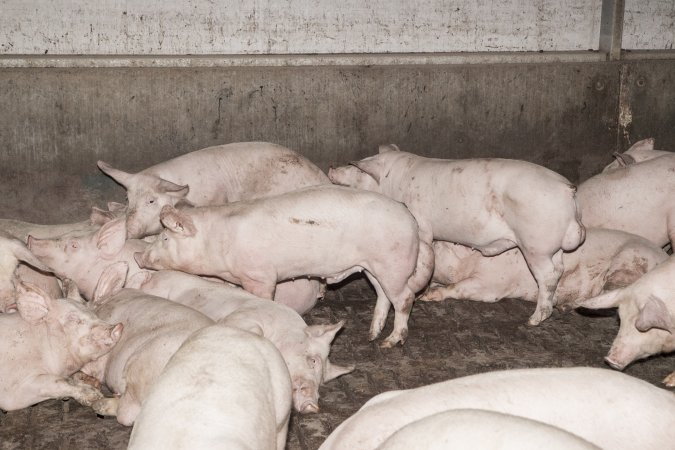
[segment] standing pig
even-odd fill
[[[664,246],[675,239],[675,154],[669,154],[622,167],[595,175],[579,185],[578,198],[584,224],[588,227],[615,229],[639,235],[660,246]]]
[[[249,332],[217,324],[195,332],[182,345],[171,358],[152,388],[134,425],[128,448],[143,450],[152,448],[199,449],[284,450],[291,408],[291,384],[288,371],[277,349],[267,340]]]
[[[216,276],[233,283],[262,298],[272,299],[277,281],[306,276],[325,278],[328,283],[337,283],[354,272],[364,271],[377,292],[377,300],[369,337],[373,341],[382,331],[391,304],[395,310],[394,330],[381,345],[389,347],[407,338],[407,323],[415,293],[426,286],[433,270],[433,255],[430,241],[420,240],[417,222],[404,205],[378,194],[349,188],[325,185],[302,189],[277,196],[215,207],[188,208],[180,212],[167,204],[159,217],[166,228],[155,242],[143,253],[137,253],[136,258],[140,266],[153,269],[175,269],[194,274]]]
[[[83,365],[108,353],[121,337],[123,324],[109,325],[101,320],[84,304],[72,283],[67,298],[57,299],[52,298],[39,288],[26,284],[19,284],[16,306],[19,313],[0,315],[0,403],[0,408],[6,411],[17,410],[48,399],[70,397],[84,405],[89,405],[103,397],[99,390],[69,377],[80,369]]]
[[[574,251],[563,253],[564,270],[554,295],[554,303],[560,307],[579,300],[592,297],[606,290],[627,286],[660,263],[668,259],[668,255],[658,246],[639,236],[615,230],[588,228],[585,242]],[[448,298],[493,302],[505,298],[519,298],[529,301],[536,301],[538,288],[519,249],[513,249],[492,257],[485,257],[479,252],[463,245],[442,241],[435,241],[433,245],[435,257],[435,267],[432,281],[443,285],[430,288],[419,300],[438,301]]]
[[[622,370],[633,361],[645,358],[651,355],[675,351],[675,287],[673,283],[675,276],[675,258],[671,257],[666,261],[658,266],[627,287],[611,291],[590,299],[578,301],[573,305],[593,309],[619,307],[620,329],[605,360],[610,366],[618,370]]]
[[[515,247],[519,248],[538,285],[537,306],[528,322],[533,326],[551,316],[555,289],[563,271],[562,253],[576,249],[583,242],[585,234],[575,199],[576,188],[563,177],[548,169],[528,162],[502,159],[447,160],[426,158],[400,151],[395,145],[380,146],[380,154],[352,163],[352,167],[332,169],[328,177],[335,183],[379,192],[405,204],[417,219],[423,234],[433,234],[433,239],[459,243],[478,250],[485,256],[493,256]]]
[[[263,142],[243,142],[210,147],[192,152],[155,165],[134,174],[123,172],[102,161],[98,162],[99,168],[127,189],[128,204],[127,229],[129,238],[139,238],[160,232],[162,228],[158,215],[165,205],[188,204],[196,206],[209,206],[279,194],[305,187],[331,183],[325,174],[309,160],[294,151],[279,145]],[[301,314],[311,309],[323,293],[325,285],[317,280],[298,280],[298,282],[288,282],[281,290],[279,300],[292,307]]]
[[[118,262],[105,269],[97,286],[93,300],[96,312],[103,320],[119,322],[124,324],[125,331],[117,346],[108,354],[82,368],[83,373],[105,383],[116,396],[112,398],[104,398],[93,403],[92,407],[100,415],[116,416],[119,423],[128,426],[132,425],[149,391],[170,358],[182,344],[193,332],[215,323],[194,309],[133,289],[121,289],[125,281],[128,266],[123,262]]]
[[[571,368],[543,368],[497,371],[468,376],[407,390],[386,392],[372,398],[361,409],[332,432],[319,450],[375,449],[397,431],[411,423],[441,412],[460,409],[478,409],[513,415],[551,425],[571,433],[603,449],[629,450],[660,449],[672,448],[675,437],[675,395],[639,379],[605,369],[575,367]]]
[[[38,258],[54,269],[54,273],[59,277],[73,279],[80,288],[84,297],[90,300],[93,296],[96,285],[105,268],[109,265],[121,261],[126,262],[129,266],[131,277],[140,270],[133,257],[134,253],[145,249],[148,244],[142,240],[132,239],[126,240],[125,218],[117,218],[106,223],[96,230],[85,233],[68,233],[60,237],[51,239],[38,239],[28,235],[28,247]]]
[[[654,138],[649,138],[637,142],[627,150],[622,153],[615,152],[613,155],[615,157],[615,161],[607,165],[602,172],[606,172],[610,171],[643,161],[666,155],[672,155],[672,152],[658,150],[654,150]]]
[[[18,268],[21,262],[26,263],[35,268],[49,273],[51,269],[38,260],[22,242],[0,231],[0,312],[4,313],[16,310],[17,282],[18,284],[17,275]]]
[[[259,334],[271,341],[281,353],[289,369],[293,387],[293,401],[295,409],[302,413],[317,412],[319,408],[319,385],[351,371],[354,367],[341,367],[331,363],[328,359],[331,343],[344,322],[328,325],[317,325],[307,326],[299,314],[287,306],[258,297],[240,288],[203,279],[197,276],[175,271],[160,271],[153,273],[147,272],[142,278],[136,277],[139,289],[146,293],[166,298],[198,310],[213,320]]]

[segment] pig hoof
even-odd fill
[[[549,317],[550,317],[552,313],[552,309],[546,310],[541,310],[537,309],[532,316],[528,319],[528,324],[532,326],[536,326],[538,325]]]
[[[663,383],[668,387],[675,387],[675,372],[674,372],[670,374],[663,380]]]
[[[116,416],[117,414],[118,398],[102,398],[92,403],[91,408],[98,414],[104,416]]]
[[[438,289],[429,289],[428,291],[421,295],[418,299],[418,300],[423,301],[441,301],[445,299]]]

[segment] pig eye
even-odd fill
[[[73,322],[79,325],[83,323],[83,320],[79,318],[80,317],[76,314],[72,313],[67,316],[67,320],[70,322]]]
[[[155,203],[156,199],[152,198],[151,198],[147,200],[147,203],[150,205]]]
[[[312,368],[316,367],[317,363],[317,358],[315,357],[311,357],[311,356],[307,358],[308,365]]]
[[[78,242],[74,240],[71,240],[69,244],[70,248],[75,249],[77,249],[79,246]]]

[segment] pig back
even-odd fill
[[[675,195],[675,155],[666,155],[596,175],[580,184],[577,194],[583,221],[586,226],[619,230],[639,235],[662,247],[669,242],[669,221],[675,220]]]
[[[308,186],[331,183],[326,175],[308,159],[296,152],[280,145],[264,142],[241,142],[210,147],[188,153],[145,169],[142,173],[157,176],[180,185],[190,185],[187,200],[198,206],[214,205],[243,200],[248,200],[282,193]]]

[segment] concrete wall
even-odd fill
[[[493,51],[584,50],[598,48],[601,0],[339,0],[250,0],[234,1],[212,0],[146,0],[142,1],[110,0],[86,0],[77,2],[65,0],[0,0],[0,54],[244,54],[349,53]]]
[[[626,6],[624,20],[623,49],[639,49],[644,50],[651,49],[662,50],[667,49],[672,51],[675,38],[675,1],[671,0],[626,0],[625,5]]]

